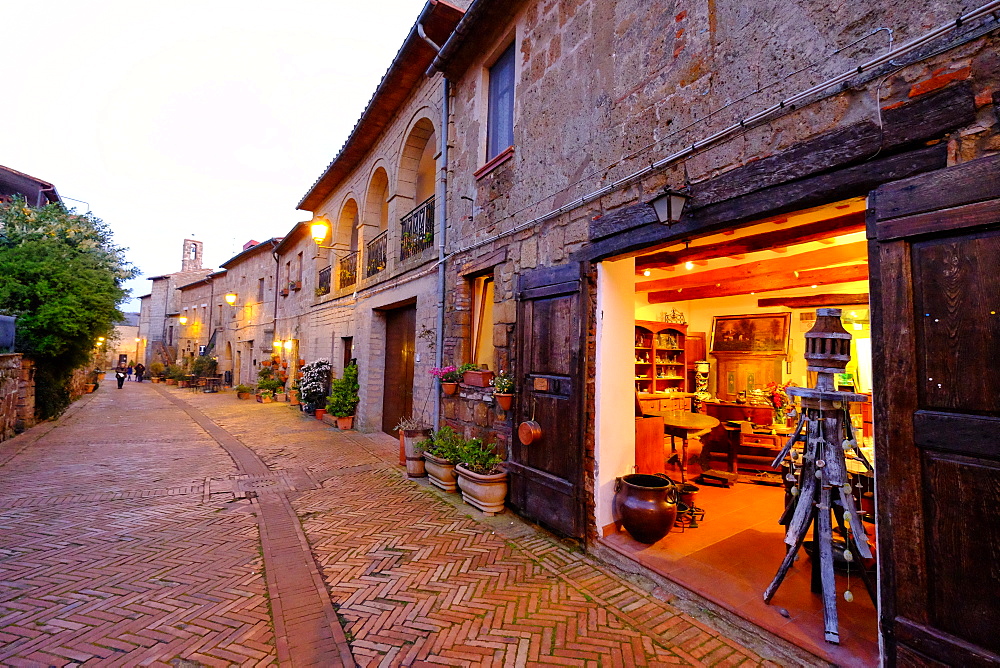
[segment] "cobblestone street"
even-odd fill
[[[762,657],[714,628],[709,616],[696,617],[657,597],[576,549],[515,519],[509,512],[492,519],[405,476],[397,464],[398,442],[388,436],[340,432],[285,405],[238,401],[232,393],[202,394],[160,385],[129,383],[120,391],[108,382],[56,422],[44,424],[0,446],[0,664],[14,666],[381,665],[758,665]]]

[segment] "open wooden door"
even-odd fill
[[[508,464],[510,474],[509,503],[524,516],[567,536],[582,537],[584,528],[582,495],[583,465],[583,337],[585,333],[581,270],[580,264],[541,268],[519,275],[517,328],[519,389],[515,425],[532,419],[541,426],[541,436],[528,444],[522,443],[515,428]]]
[[[886,185],[873,192],[868,216],[873,314],[881,620],[887,665],[1000,665],[1000,155]]]

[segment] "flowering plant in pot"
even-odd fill
[[[468,385],[476,387],[488,387],[493,376],[493,372],[487,369],[482,369],[474,363],[467,363],[460,366],[458,370],[462,375],[462,382]]]
[[[502,369],[495,377],[490,380],[490,384],[494,387],[494,397],[499,407],[503,410],[509,410],[512,404],[513,395],[515,387],[515,381],[512,375]]]
[[[254,388],[252,386],[244,384],[239,384],[234,388],[237,394],[238,399],[248,399],[252,396],[254,392]]]
[[[339,429],[351,429],[357,405],[360,401],[359,396],[358,370],[356,364],[349,364],[345,369],[342,377],[331,382],[331,392],[326,404],[326,411],[337,418]]]
[[[329,380],[331,365],[328,359],[322,358],[301,367],[302,377],[299,382],[300,400],[306,404],[306,412],[311,412],[316,408],[320,406],[325,413],[325,400],[327,384]]]
[[[403,440],[407,473],[407,477],[422,477],[426,475],[425,462],[421,443],[430,435],[430,429],[428,425],[418,418],[410,417],[403,417],[396,426],[396,430],[401,432]]]
[[[458,485],[462,492],[463,500],[488,515],[492,515],[503,511],[507,488],[507,474],[503,467],[503,458],[495,453],[492,446],[477,438],[466,440],[462,448],[461,461],[455,468],[458,478]]]
[[[462,375],[454,365],[441,368],[433,368],[429,373],[437,378],[440,382],[443,390],[445,394],[450,395],[454,394],[457,390],[458,384],[462,379]]]
[[[417,444],[418,448],[423,450],[426,471],[432,484],[447,492],[457,492],[457,480],[455,468],[462,458],[463,449],[466,443],[464,438],[447,425],[432,433],[429,438]]]

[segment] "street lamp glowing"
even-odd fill
[[[330,230],[330,226],[328,222],[325,218],[321,217],[314,220],[311,226],[311,236],[317,245],[321,245],[328,235]]]
[[[278,349],[282,348],[283,344],[283,340],[274,340],[273,342],[273,346]]]
[[[224,299],[230,306],[234,305],[237,300],[238,296],[235,292],[230,292],[225,295]]]
[[[187,316],[180,316],[179,319],[179,323],[183,325],[187,324],[188,320]]]
[[[105,337],[98,337],[97,339],[98,343],[102,343],[105,341]]]
[[[286,340],[283,345],[286,350],[291,350],[293,347],[293,341],[291,340]]]

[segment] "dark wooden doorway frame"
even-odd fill
[[[382,431],[392,435],[396,434],[395,428],[401,418],[413,416],[413,406],[414,357],[416,332],[416,300],[410,300],[387,308],[379,309],[384,318],[385,330],[385,349],[383,359]]]

